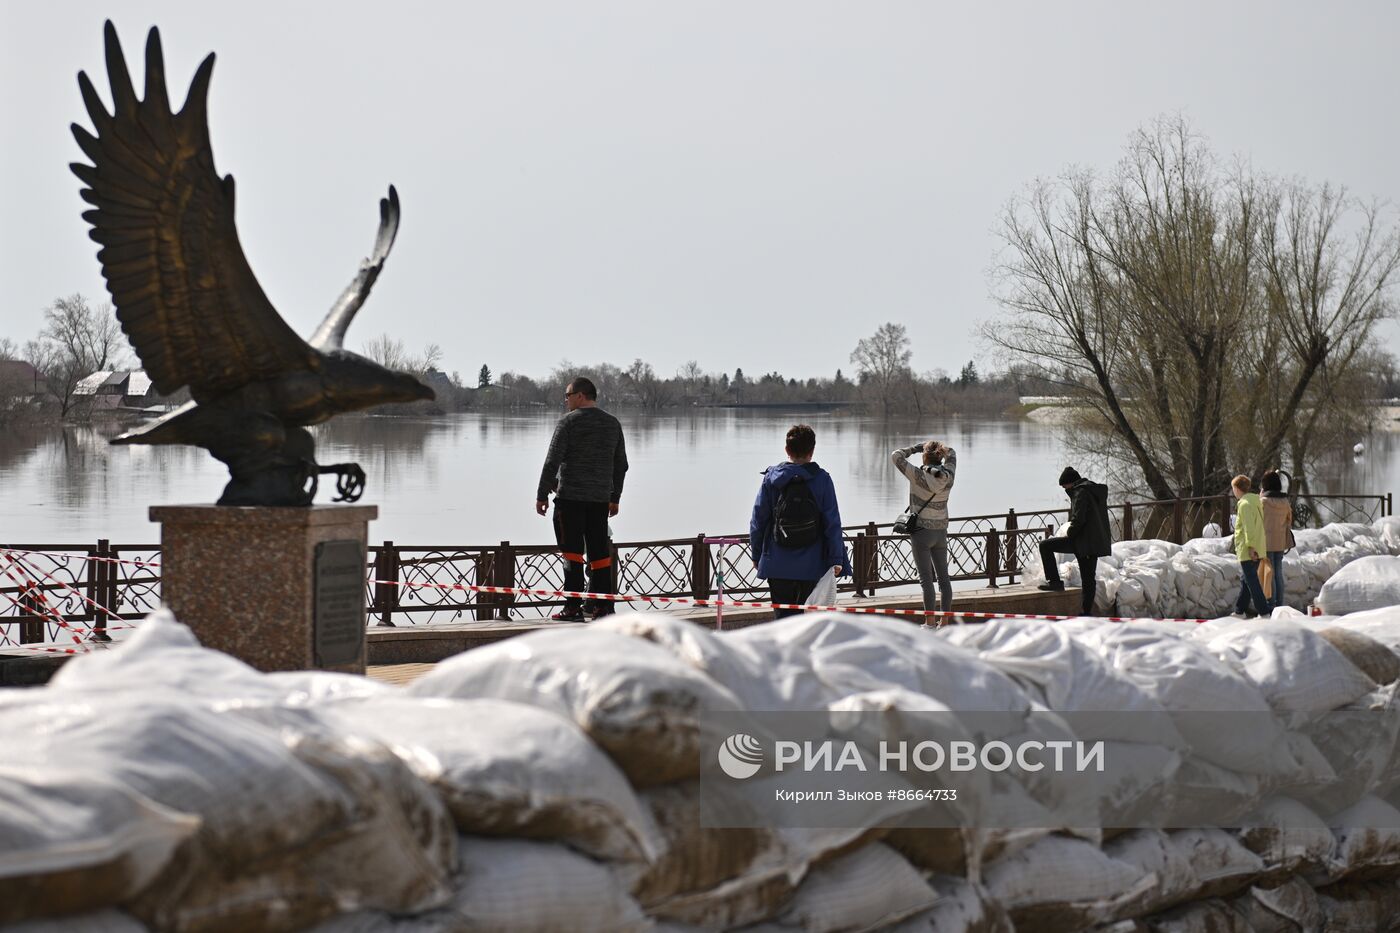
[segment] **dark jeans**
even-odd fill
[[[1270,601],[1273,608],[1277,608],[1285,605],[1284,596],[1284,589],[1283,560],[1285,551],[1268,551],[1268,556],[1274,571],[1273,595]]]
[[[1241,613],[1246,612],[1252,600],[1255,613],[1261,616],[1269,616],[1271,612],[1269,601],[1265,598],[1258,576],[1258,560],[1241,561],[1242,582],[1239,595],[1237,599],[1235,611]]]
[[[601,502],[585,502],[555,498],[554,524],[557,543],[566,562],[563,589],[574,591],[585,591],[584,569],[586,556],[589,569],[587,591],[601,593],[615,593],[611,543],[608,537],[608,504]],[[568,598],[565,602],[565,610],[579,610],[582,606],[582,599]],[[613,607],[610,601],[596,607],[603,612],[611,611]]]
[[[1098,556],[1076,554],[1072,540],[1067,537],[1051,537],[1042,541],[1039,546],[1044,572],[1048,583],[1060,583],[1058,563],[1053,556],[1057,553],[1075,554],[1079,567],[1081,579],[1081,602],[1082,614],[1086,616],[1092,615],[1096,588],[1096,571]]]
[[[774,578],[768,580],[771,596],[771,601],[775,603],[803,603],[814,590],[817,580],[798,580]],[[803,613],[802,609],[782,609],[774,608],[774,620]]]

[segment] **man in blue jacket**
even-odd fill
[[[815,433],[809,425],[799,424],[787,431],[785,446],[787,461],[766,468],[753,509],[750,526],[751,555],[760,578],[768,580],[773,603],[803,603],[829,568],[839,577],[852,573],[843,540],[838,506],[831,475],[812,460],[815,447]],[[774,609],[775,619],[802,611]]]

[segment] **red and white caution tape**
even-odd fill
[[[26,603],[7,594],[0,594],[25,613],[35,613],[67,632],[73,643],[84,646],[82,651],[30,645],[20,646],[43,651],[59,651],[65,653],[83,653],[91,648],[90,642],[84,640],[82,633],[92,634],[134,627],[127,624],[94,628],[77,625],[67,620],[57,608],[52,605],[44,588],[38,585],[32,578],[42,578],[56,587],[68,590],[82,602],[122,623],[127,622],[121,616],[82,593],[77,587],[31,565],[15,555],[28,552],[0,548],[0,554],[7,562],[3,569],[4,574],[21,589],[21,597],[31,596],[38,605]],[[25,577],[17,578],[14,572],[16,568],[24,573]]]

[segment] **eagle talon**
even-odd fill
[[[364,490],[367,476],[358,464],[349,464],[338,464],[319,468],[320,474],[333,473],[337,474],[336,488],[338,495],[334,496],[332,501],[343,502],[354,502],[360,499]]]

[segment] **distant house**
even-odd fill
[[[421,374],[420,378],[422,382],[435,391],[439,403],[451,399],[455,387],[450,377],[444,372],[435,369],[431,369]]]
[[[75,399],[83,401],[94,410],[114,409],[122,406],[124,399],[126,386],[130,376],[130,372],[102,370],[91,374],[79,381],[73,392]]]
[[[113,371],[105,370],[91,374],[80,381],[74,391],[74,397],[86,400],[93,410],[108,410],[120,408],[146,408],[160,403],[163,399],[155,392],[151,378],[142,370],[123,370]]]
[[[12,397],[19,396],[29,397],[41,393],[46,378],[27,362],[15,360],[0,360],[0,396]]]
[[[126,407],[142,409],[159,406],[167,407],[171,404],[166,397],[159,394],[155,388],[152,380],[144,370],[136,370],[131,372],[125,390],[123,403]]]

